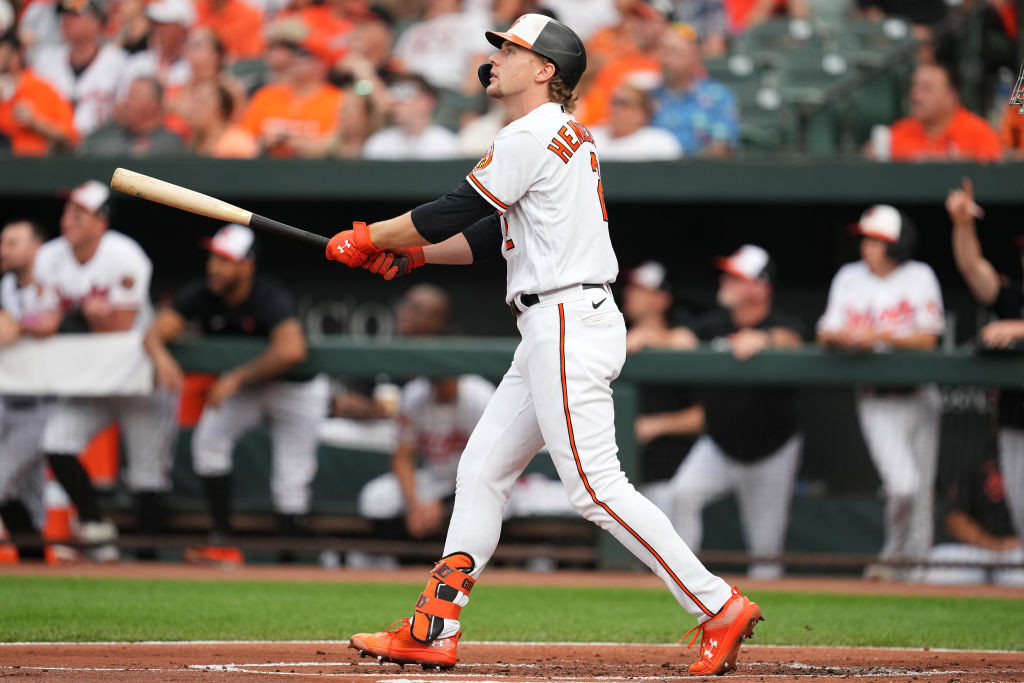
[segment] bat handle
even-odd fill
[[[296,228],[291,226],[257,214],[252,214],[248,226],[258,229],[275,233],[310,244],[326,248],[329,238]]]

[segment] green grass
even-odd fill
[[[288,639],[346,639],[352,632],[381,629],[408,612],[421,586],[409,585],[282,582],[138,580],[48,577],[0,577],[0,641],[83,641]],[[753,593],[768,620],[758,627],[755,643],[797,645],[855,645],[987,649],[1024,649],[1019,627],[1024,600],[780,593]],[[695,623],[663,590],[489,586],[481,582],[462,617],[467,639],[479,640],[674,642]]]

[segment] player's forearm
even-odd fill
[[[802,344],[802,339],[800,335],[794,331],[786,328],[778,327],[772,329],[769,334],[769,345],[773,348],[799,348]]]
[[[120,309],[118,310],[112,310],[106,314],[86,317],[90,327],[93,332],[119,332],[131,330],[139,311],[132,309]]]
[[[237,367],[229,372],[236,375],[242,386],[254,386],[278,378],[302,360],[296,359],[295,355],[289,352],[286,353],[272,347],[263,354],[249,362]]]
[[[999,291],[999,277],[993,266],[984,258],[973,219],[954,223],[952,236],[954,258],[958,268],[976,299],[984,305],[990,305],[995,302]]]
[[[1002,549],[1002,539],[989,533],[971,517],[962,511],[954,510],[947,515],[946,524],[947,531],[952,538],[960,542],[989,549]]]
[[[415,484],[415,475],[414,450],[409,444],[401,443],[392,458],[392,470],[399,484],[404,499],[410,508],[419,502]]]
[[[702,405],[696,405],[677,411],[656,414],[649,416],[652,420],[657,436],[673,435],[678,436],[689,436],[698,434],[703,431],[705,422],[705,414]]]
[[[307,348],[302,330],[297,320],[289,318],[283,321],[272,331],[270,345],[263,354],[231,371],[243,386],[253,386],[277,378],[305,359],[307,354]]]
[[[902,336],[894,336],[886,334],[879,335],[879,340],[884,342],[896,349],[905,350],[930,351],[936,347],[938,340],[938,335],[927,332],[920,332]]]
[[[423,252],[427,263],[445,265],[468,265],[473,263],[474,259],[472,250],[465,236],[459,233],[440,243],[423,247]]]
[[[378,249],[388,249],[408,247],[425,246],[431,244],[417,230],[412,220],[412,212],[408,212],[398,217],[374,223],[369,226],[370,239]]]
[[[58,330],[63,319],[63,314],[59,312],[51,312],[33,315],[29,315],[24,317],[21,322],[21,328],[22,332],[40,338],[54,335]]]

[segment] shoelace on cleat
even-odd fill
[[[696,641],[698,637],[702,637],[704,634],[704,624],[698,624],[683,635],[677,644],[682,644],[688,636],[696,631],[700,633],[695,633],[687,647],[690,649]],[[702,643],[703,645],[703,638]]]
[[[400,630],[402,626],[406,624],[410,621],[410,617],[405,617],[395,622],[389,626],[386,630],[386,632],[392,632]],[[398,628],[395,627],[398,626]]]

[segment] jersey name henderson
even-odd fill
[[[507,261],[507,302],[520,294],[539,293],[583,283],[614,282],[618,268],[609,235],[607,214],[596,146],[590,132],[555,103],[545,103],[501,130],[488,152],[467,178],[480,195],[502,213],[503,254]]]

